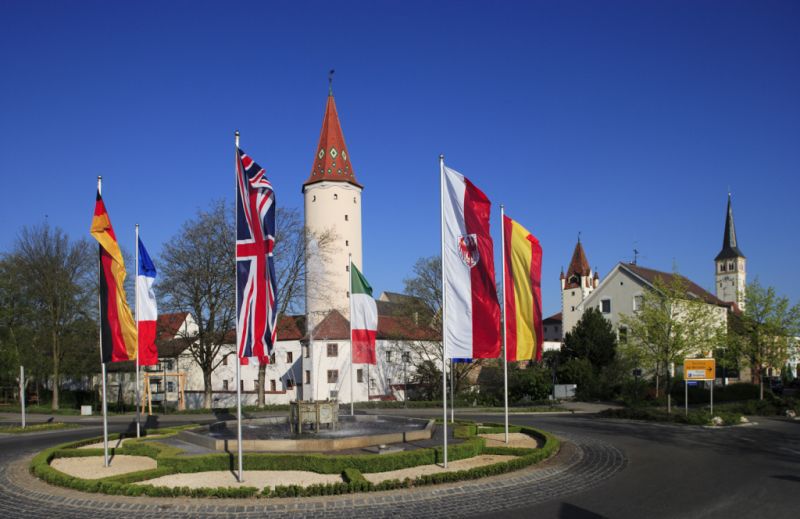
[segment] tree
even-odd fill
[[[404,280],[404,294],[411,296],[404,305],[404,313],[418,323],[426,323],[434,332],[436,340],[406,341],[414,359],[418,359],[422,362],[415,369],[431,373],[430,366],[439,366],[441,370],[443,353],[442,332],[442,279],[441,256],[432,256],[418,259],[412,268],[412,276]],[[474,374],[475,370],[479,370],[484,363],[483,358],[467,363],[454,363],[454,392],[462,389]],[[441,375],[439,371],[438,379],[441,385]]]
[[[644,292],[640,308],[633,313],[621,315],[621,323],[628,328],[628,339],[624,351],[636,365],[653,368],[656,381],[656,393],[659,394],[659,378],[667,378],[667,407],[671,412],[671,398],[668,392],[672,382],[672,366],[690,356],[705,355],[714,349],[725,334],[725,309],[706,302],[690,292],[688,281],[677,273],[670,276],[656,278],[652,288]]]
[[[235,329],[235,241],[233,212],[228,204],[221,200],[212,203],[208,210],[199,210],[194,218],[185,222],[180,231],[165,244],[161,257],[159,290],[166,298],[166,306],[173,311],[186,311],[192,314],[197,325],[197,334],[191,337],[180,337],[189,343],[188,349],[193,359],[202,370],[204,385],[204,408],[212,407],[212,373],[224,360],[219,354],[223,344],[234,342],[232,334]]]
[[[94,318],[92,299],[93,289],[96,285],[96,262],[87,239],[73,241],[59,228],[45,224],[22,228],[11,253],[3,259],[4,276],[14,276],[4,282],[5,299],[12,302],[22,314],[4,318],[7,337],[16,349],[18,362],[29,362],[32,358],[26,353],[34,351],[43,358],[47,357],[52,378],[52,409],[57,410],[59,406],[59,391],[65,354],[64,339],[68,335],[74,340],[85,343],[92,342],[84,324]],[[42,366],[34,361],[33,366]]]
[[[791,305],[786,297],[778,296],[773,287],[762,287],[757,279],[746,286],[745,297],[746,305],[732,337],[733,346],[742,356],[744,361],[751,369],[752,382],[760,384],[760,398],[763,399],[763,373],[768,368],[778,368],[784,365],[789,357],[790,349],[794,342],[794,337],[800,334],[800,304]]]
[[[605,318],[597,308],[589,308],[583,314],[572,331],[566,334],[563,348],[561,352],[561,361],[565,362],[574,358],[588,359],[596,373],[616,360],[617,346],[616,335],[610,322]]]

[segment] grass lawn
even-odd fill
[[[24,428],[20,426],[6,426],[0,425],[0,433],[15,434],[21,434],[45,431],[62,429],[80,427],[79,425],[56,422],[53,423],[29,424]]]

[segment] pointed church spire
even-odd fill
[[[731,199],[731,195],[729,192],[728,199],[722,249],[715,259],[715,261],[725,259],[742,258],[746,257],[744,255],[738,247],[737,239],[734,224]]]
[[[566,275],[567,283],[572,283],[573,276],[580,278],[591,275],[591,270],[579,236],[579,240],[576,245]]]
[[[333,69],[329,76],[329,92],[319,140],[311,172],[304,186],[324,181],[330,181],[347,182],[356,186],[362,187],[356,180],[339,120],[332,88],[332,81]]]

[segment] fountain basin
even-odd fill
[[[392,444],[430,439],[433,433],[435,421],[422,419],[376,415],[357,415],[355,416],[340,416],[337,428],[315,432],[304,431],[301,435],[290,431],[289,417],[276,417],[242,420],[242,447],[245,452],[324,452],[353,449],[386,444]],[[201,446],[211,450],[233,452],[238,449],[235,420],[219,422],[206,426],[180,432],[178,436],[181,440]]]

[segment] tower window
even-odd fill
[[[357,198],[355,197],[353,197],[353,203],[356,204],[357,202]]]
[[[334,200],[338,200],[338,194],[335,194],[335,192],[333,196]]]
[[[349,221],[349,217],[346,213],[344,216],[344,220],[347,221]]]
[[[728,270],[730,271],[734,271],[735,269],[735,263],[733,262],[729,262],[728,266]]]
[[[726,270],[725,264],[724,263],[720,263],[719,266],[719,271],[721,272],[725,272]]]
[[[316,195],[313,195],[312,198],[312,202],[315,202],[316,200]]]
[[[349,240],[346,240],[345,244],[347,245],[345,246],[349,246]]]

